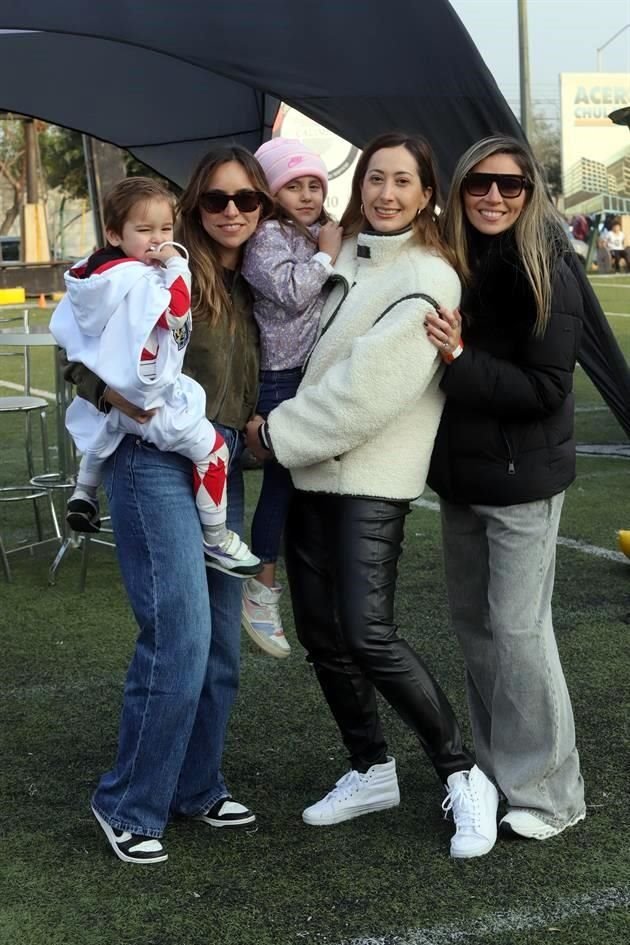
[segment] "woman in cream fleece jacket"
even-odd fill
[[[396,134],[381,136],[365,149],[354,174],[351,202],[341,222],[347,238],[336,262],[336,282],[323,310],[320,336],[312,350],[298,394],[272,411],[266,423],[257,418],[248,425],[249,445],[290,469],[296,489],[286,529],[286,561],[298,637],[305,648],[350,755],[351,769],[329,794],[303,812],[306,824],[331,824],[400,803],[394,759],[389,756],[376,707],[376,689],[412,728],[448,791],[446,809],[452,809],[457,829],[451,843],[452,856],[477,856],[490,850],[496,837],[496,792],[463,746],[458,723],[443,692],[415,651],[399,636],[393,616],[396,577],[409,501],[422,492],[444,400],[439,388],[441,360],[422,327],[427,313],[442,305],[451,308],[459,303],[460,285],[438,233],[435,217],[436,177],[430,150],[422,139]]]

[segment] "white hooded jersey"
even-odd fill
[[[215,431],[205,417],[205,393],[198,383],[181,372],[192,323],[190,308],[190,272],[186,261],[179,255],[168,260],[165,267],[149,265],[134,259],[122,258],[107,262],[85,279],[86,259],[64,275],[67,293],[53,314],[50,329],[70,361],[81,362],[101,378],[104,383],[141,409],[159,409],[147,424],[138,424],[116,410],[104,415],[86,400],[76,397],[67,412],[66,424],[79,450],[91,452],[102,458],[111,454],[126,433],[133,432],[161,449],[178,451],[197,462],[212,450]]]

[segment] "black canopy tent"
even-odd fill
[[[176,183],[184,185],[195,162],[216,140],[234,140],[254,149],[268,133],[280,100],[284,100],[359,147],[382,129],[412,128],[431,139],[445,179],[449,177],[458,154],[490,129],[520,135],[520,128],[464,27],[446,0],[392,0],[386,5],[369,0],[318,0],[317,4],[290,0],[241,0],[228,5],[222,0],[182,0],[168,9],[150,0],[108,0],[107,4],[85,4],[79,0],[0,0],[0,25],[5,29],[46,31],[38,33],[6,33],[2,38],[0,70],[3,107],[83,131],[125,148]]]
[[[235,141],[253,149],[269,135],[279,101],[283,100],[360,147],[376,133],[401,127],[424,134],[434,148],[446,184],[458,157],[473,141],[496,131],[521,136],[520,128],[474,45],[447,0],[391,0],[385,5],[375,0],[317,0],[317,4],[288,0],[181,1],[165,8],[149,0],[110,0],[105,4],[85,4],[80,0],[0,0],[0,102],[0,107],[61,124],[121,146],[179,185],[184,185],[194,164],[213,143]],[[587,311],[580,360],[626,431],[630,434],[630,371],[585,276],[574,259],[577,276],[583,284]]]

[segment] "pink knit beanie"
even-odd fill
[[[274,195],[285,185],[294,179],[305,176],[311,176],[320,180],[325,198],[328,190],[328,178],[326,166],[319,155],[307,147],[300,140],[277,137],[266,142],[258,148],[255,154],[263,169],[268,180],[270,191]]]

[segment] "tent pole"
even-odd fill
[[[93,222],[96,245],[99,247],[103,246],[105,242],[100,195],[100,190],[95,163],[92,138],[88,135],[84,134],[82,136],[88,191],[89,198],[92,211]]]

